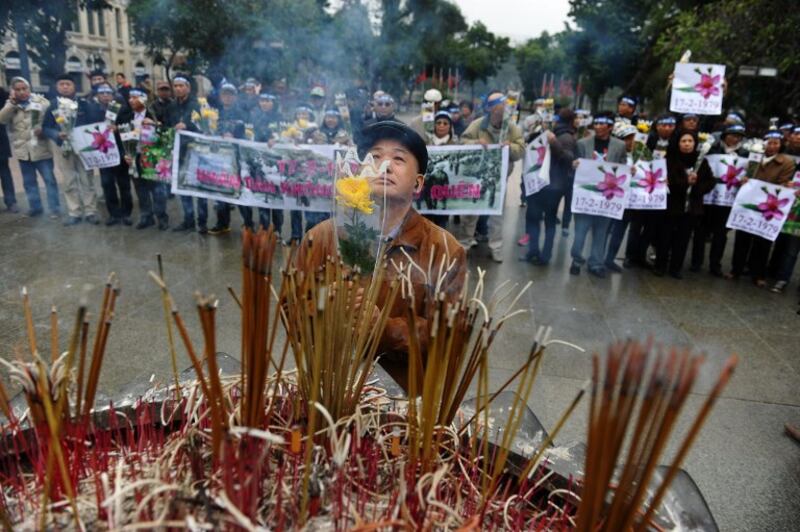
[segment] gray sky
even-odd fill
[[[528,39],[537,36],[543,31],[554,33],[563,30],[569,8],[568,0],[449,0],[454,4],[458,5],[469,24],[479,20],[483,22],[490,31],[499,35],[510,37],[513,43],[523,42]]]

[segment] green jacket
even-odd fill
[[[490,125],[488,114],[482,118],[472,121],[460,137],[462,144],[476,144],[483,140],[491,144],[499,144],[500,128],[496,128]],[[509,150],[509,162],[512,163],[523,158],[525,150],[525,144],[523,135],[521,129],[514,123],[508,125],[507,139],[510,143]]]

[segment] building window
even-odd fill
[[[98,32],[101,37],[106,35],[104,15],[104,10],[96,10]]]
[[[87,27],[87,31],[89,35],[96,35],[95,19],[93,10],[86,10]]]
[[[118,40],[123,40],[122,30],[121,11],[119,8],[115,8],[114,12],[115,16],[115,22],[116,36]]]

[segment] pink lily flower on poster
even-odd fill
[[[663,170],[660,168],[654,172],[646,170],[644,172],[645,174],[643,178],[639,179],[637,183],[640,187],[645,188],[648,194],[652,194],[656,189],[664,186],[664,182],[662,179]]]
[[[694,89],[702,95],[704,99],[708,99],[712,96],[716,96],[720,94],[720,87],[718,86],[720,82],[720,75],[712,76],[710,72],[706,74],[701,73],[701,78],[699,82],[694,85]]]
[[[730,190],[741,185],[741,181],[738,176],[744,171],[744,168],[737,168],[736,166],[727,164],[726,172],[720,178],[722,182],[726,185],[726,189]]]
[[[110,140],[111,129],[105,129],[104,131],[93,131],[91,132],[93,139],[91,143],[91,147],[93,150],[97,150],[105,154],[116,145]]]
[[[156,171],[159,178],[163,179],[167,179],[171,178],[172,171],[171,166],[171,161],[168,159],[160,159],[156,165]]]
[[[790,200],[789,198],[780,199],[777,194],[767,193],[767,197],[766,200],[758,204],[757,207],[767,221],[771,221],[773,219],[779,219],[783,217],[783,213],[781,212],[781,208],[786,206]]]
[[[604,172],[604,176],[602,181],[596,185],[596,189],[603,194],[607,201],[617,197],[624,197],[624,191],[620,185],[624,184],[627,176],[623,175],[619,176],[612,172]]]
[[[546,151],[546,147],[544,146],[537,146],[536,149],[537,157],[537,161],[536,166],[540,166],[543,164],[545,156]]]

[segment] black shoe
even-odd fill
[[[679,271],[673,271],[669,272],[669,274],[671,277],[677,280],[682,280],[683,278],[683,276],[681,272]]]
[[[66,226],[73,226],[78,224],[81,223],[81,218],[72,216],[69,216],[67,220],[61,225]]]
[[[31,209],[25,214],[29,217],[37,217],[42,215],[44,210],[40,209]]]
[[[721,278],[723,277],[723,273],[721,269],[719,268],[714,268],[709,271],[709,272],[712,276],[716,277]]]
[[[600,268],[589,268],[588,270],[589,274],[602,279],[606,277],[606,274],[604,269]]]
[[[168,220],[164,219],[160,219],[157,226],[158,230],[163,231],[169,229]]]
[[[97,216],[97,215],[92,214],[86,216],[85,219],[86,222],[92,225],[99,225],[100,221]]]
[[[155,225],[155,221],[151,218],[142,218],[136,226],[136,229],[144,229],[151,226]]]
[[[221,235],[230,232],[231,230],[229,226],[225,226],[218,224],[208,230],[208,234],[213,235]]]
[[[178,232],[194,230],[195,226],[194,221],[184,220],[182,223],[172,229],[173,232]]]
[[[570,275],[576,275],[576,276],[580,274],[580,266],[574,263],[570,266],[569,271]]]
[[[549,260],[545,260],[540,257],[535,257],[531,262],[533,265],[538,266],[546,266],[549,264]]]
[[[614,273],[622,273],[623,271],[622,267],[621,267],[614,262],[607,262],[605,265],[606,269]]]
[[[122,223],[122,220],[118,218],[112,217],[105,222],[105,226],[113,226]]]
[[[131,218],[129,217],[123,217],[122,220],[123,225],[129,226],[133,225],[133,222]]]
[[[206,225],[200,225],[198,228],[197,232],[202,235],[204,235],[208,234],[208,229]]]
[[[701,265],[698,265],[692,264],[689,269],[690,272],[696,273],[701,271]]]
[[[19,213],[19,207],[15,204],[13,204],[7,207],[7,212],[12,213],[10,214],[15,214]]]
[[[522,262],[526,262],[533,263],[537,260],[538,260],[538,255],[534,255],[529,253],[527,253],[521,256],[520,256],[518,260]]]

